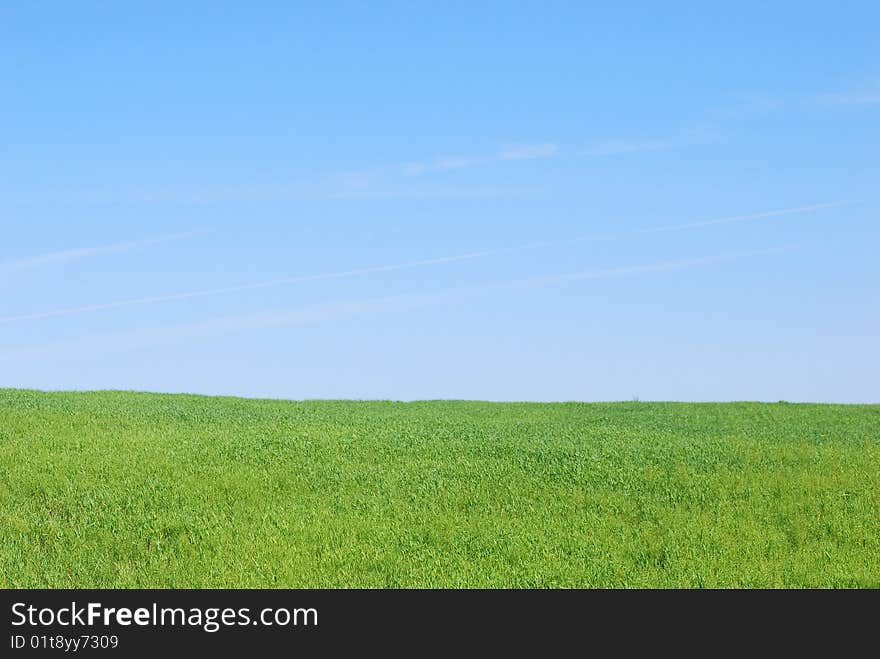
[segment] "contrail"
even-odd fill
[[[607,239],[660,232],[682,230],[707,226],[752,221],[780,216],[798,214],[858,203],[848,200],[801,206],[691,223],[644,228],[619,233],[552,241],[546,241],[409,262],[328,273],[290,277],[233,286],[180,293],[145,297],[77,307],[73,307],[22,315],[0,317],[0,324],[34,320],[113,309],[124,307],[183,300],[255,290],[299,283],[368,275],[473,259],[495,255],[587,240]]]
[[[165,295],[145,297],[100,304],[62,309],[16,316],[0,317],[0,324],[21,321],[42,319],[59,316],[113,309],[122,307],[188,299],[261,289],[291,284],[380,273],[476,258],[491,255],[499,250],[495,250],[442,257],[412,262],[364,268],[338,272],[285,278],[235,286]]]
[[[753,214],[743,215],[697,222],[636,230],[637,233],[650,233],[681,230],[709,226],[753,221],[773,217],[811,212],[813,211],[855,204],[857,200],[843,200],[803,206],[792,208],[768,211]]]
[[[621,267],[574,272],[530,278],[461,286],[424,293],[413,293],[348,301],[217,317],[205,320],[99,334],[76,339],[66,339],[23,351],[0,352],[0,361],[27,359],[54,354],[80,354],[91,349],[98,350],[103,354],[195,337],[258,330],[272,327],[293,326],[362,314],[444,303],[462,296],[487,293],[501,289],[512,289],[559,284],[571,281],[615,278],[655,272],[686,269],[755,256],[784,252],[798,246],[785,246]]]
[[[684,230],[709,226],[748,222],[774,217],[807,213],[824,209],[857,204],[859,200],[842,200],[836,201],[761,212],[752,214],[741,215],[689,223],[640,228],[619,232],[576,237],[568,239],[536,242],[522,245],[495,249],[486,254],[496,254],[513,251],[520,251],[557,245],[569,244],[591,240],[605,240],[656,233]]]
[[[696,258],[658,262],[642,265],[580,271],[571,273],[515,280],[505,283],[493,285],[498,288],[520,287],[530,285],[543,285],[585,280],[601,279],[634,275],[655,272],[684,269],[750,257],[784,252],[794,249],[796,245],[777,247],[729,253]]]
[[[16,270],[36,267],[51,264],[63,263],[101,254],[125,251],[171,241],[183,239],[195,235],[200,232],[184,232],[135,241],[124,242],[107,245],[71,249],[52,252],[21,259],[0,263],[0,270]]]

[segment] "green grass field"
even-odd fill
[[[473,402],[291,402],[123,393],[52,394],[0,389],[0,587],[880,587],[880,406],[638,403],[596,404],[496,404]]]

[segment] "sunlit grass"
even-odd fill
[[[0,389],[0,587],[532,587],[880,587],[880,406],[619,403],[615,404],[494,404],[474,402],[288,402],[123,393],[57,394]]]

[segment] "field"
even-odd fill
[[[0,389],[0,587],[874,587],[880,587],[880,406],[730,403],[498,404],[474,402],[290,402],[125,393],[45,393]]]

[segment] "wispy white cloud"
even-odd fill
[[[173,203],[181,202],[203,204],[246,202],[314,202],[359,199],[389,199],[439,197],[446,198],[479,198],[517,195],[523,188],[510,186],[503,188],[463,187],[460,181],[456,187],[422,182],[430,176],[500,164],[554,158],[564,155],[564,148],[553,142],[505,144],[493,152],[445,155],[428,160],[417,160],[365,169],[333,172],[297,180],[266,182],[228,182],[221,185],[179,187],[174,185],[145,188],[129,187],[93,189],[57,190],[52,194],[57,198],[65,197],[93,202],[118,201]],[[670,148],[674,142],[665,140],[620,140],[597,143],[581,154],[604,156]],[[418,184],[412,179],[422,179]]]
[[[793,111],[817,104],[826,106],[871,105],[880,103],[880,81],[868,80],[862,84],[851,88],[833,92],[793,95],[784,97],[764,94],[750,94],[737,96],[729,105],[708,111],[708,116],[712,119],[720,121],[745,119],[783,110]]]
[[[776,111],[792,103],[792,99],[779,96],[757,93],[739,94],[734,96],[723,106],[711,108],[706,112],[707,118],[713,121],[725,121],[746,119]]]
[[[462,169],[487,162],[486,157],[444,156],[429,161],[411,162],[405,163],[398,168],[400,173],[408,177],[417,177],[432,173],[443,172]]]
[[[817,100],[821,103],[829,105],[841,105],[848,106],[880,104],[880,87],[873,89],[867,89],[825,94],[818,96]]]
[[[418,176],[434,172],[442,172],[480,166],[507,161],[530,160],[553,157],[560,154],[560,148],[557,144],[544,142],[533,144],[516,144],[503,147],[497,153],[486,155],[456,156],[445,156],[429,161],[405,163],[399,167],[399,172],[407,176]]]
[[[215,296],[317,281],[355,277],[464,261],[497,255],[589,240],[598,240],[629,237],[634,235],[670,231],[674,231],[725,224],[755,221],[781,216],[801,214],[858,203],[854,201],[835,201],[695,222],[641,228],[612,234],[584,236],[476,251],[427,259],[327,273],[296,276],[231,286],[144,297],[23,314],[0,317],[0,324],[47,319],[57,317],[116,309],[125,307],[145,305]]]
[[[450,288],[426,293],[371,298],[340,303],[312,305],[305,307],[226,316],[194,322],[174,324],[119,332],[106,333],[54,342],[46,345],[0,353],[0,361],[14,361],[58,355],[66,357],[97,352],[104,354],[173,343],[193,338],[288,326],[295,326],[369,313],[388,311],[439,303],[459,298],[465,295],[491,292],[501,289],[511,289],[560,284],[568,282],[606,279],[693,268],[786,251],[792,247],[779,247],[612,268],[598,269]]]
[[[241,202],[313,202],[358,199],[389,199],[435,197],[452,198],[493,197],[503,193],[508,196],[518,191],[510,186],[504,189],[469,186],[458,183],[457,187],[420,180],[414,183],[413,178],[425,179],[430,174],[440,174],[508,161],[550,157],[559,151],[554,144],[512,146],[490,155],[446,155],[434,159],[325,174],[293,181],[263,182],[240,182],[214,186],[180,188],[171,186],[137,190],[122,190],[109,194],[105,189],[84,196],[91,201],[104,200],[108,198],[152,202],[220,203]]]
[[[307,184],[251,184],[206,188],[176,189],[169,188],[141,191],[129,197],[124,197],[127,201],[174,203],[179,202],[199,204],[254,203],[329,202],[363,200],[438,199],[467,199],[508,198],[534,193],[527,189],[505,185],[489,185],[470,183],[450,183],[433,181],[396,180],[366,173],[360,180],[353,176],[348,180],[333,177]],[[110,196],[117,200],[123,197]]]
[[[368,171],[348,170],[296,181],[284,182],[244,182],[230,183],[219,186],[191,187],[184,190],[174,187],[162,187],[140,190],[133,194],[123,191],[123,196],[139,201],[152,202],[220,203],[239,202],[284,201],[329,201],[349,198],[374,196],[381,188],[381,181],[377,173]]]
[[[586,149],[581,151],[581,155],[594,156],[609,156],[667,149],[673,147],[673,142],[666,140],[653,140],[637,141],[615,140],[595,144]]]
[[[7,272],[27,269],[50,265],[59,265],[90,257],[113,253],[123,252],[167,242],[184,239],[197,234],[199,232],[187,232],[140,240],[116,243],[107,245],[69,249],[40,254],[0,263],[0,271]]]
[[[400,169],[401,173],[407,176],[416,176],[425,173],[428,169],[428,164],[421,162],[409,162],[401,165]]]
[[[261,182],[235,182],[215,186],[179,188],[171,186],[147,189],[79,190],[74,197],[91,201],[102,201],[108,198],[152,202],[220,203],[273,201],[288,202],[332,201],[350,199],[377,199],[432,196],[451,197],[498,196],[498,189],[491,190],[422,185],[414,185],[410,179],[504,163],[556,158],[564,154],[563,147],[553,142],[503,144],[495,152],[445,155],[431,159],[410,161],[399,164],[330,173],[293,181]],[[669,148],[673,143],[662,140],[631,141],[622,140],[597,143],[583,153],[591,155],[611,155]],[[70,191],[57,191],[56,196],[65,196]],[[506,194],[515,194],[516,190],[508,188]]]
[[[440,171],[444,171],[460,169],[479,163],[480,159],[454,156],[456,157],[444,157],[437,160],[435,164],[435,168]]]
[[[527,160],[553,157],[559,154],[560,150],[558,145],[553,143],[542,143],[538,144],[525,144],[513,145],[503,148],[497,155],[497,160]]]

